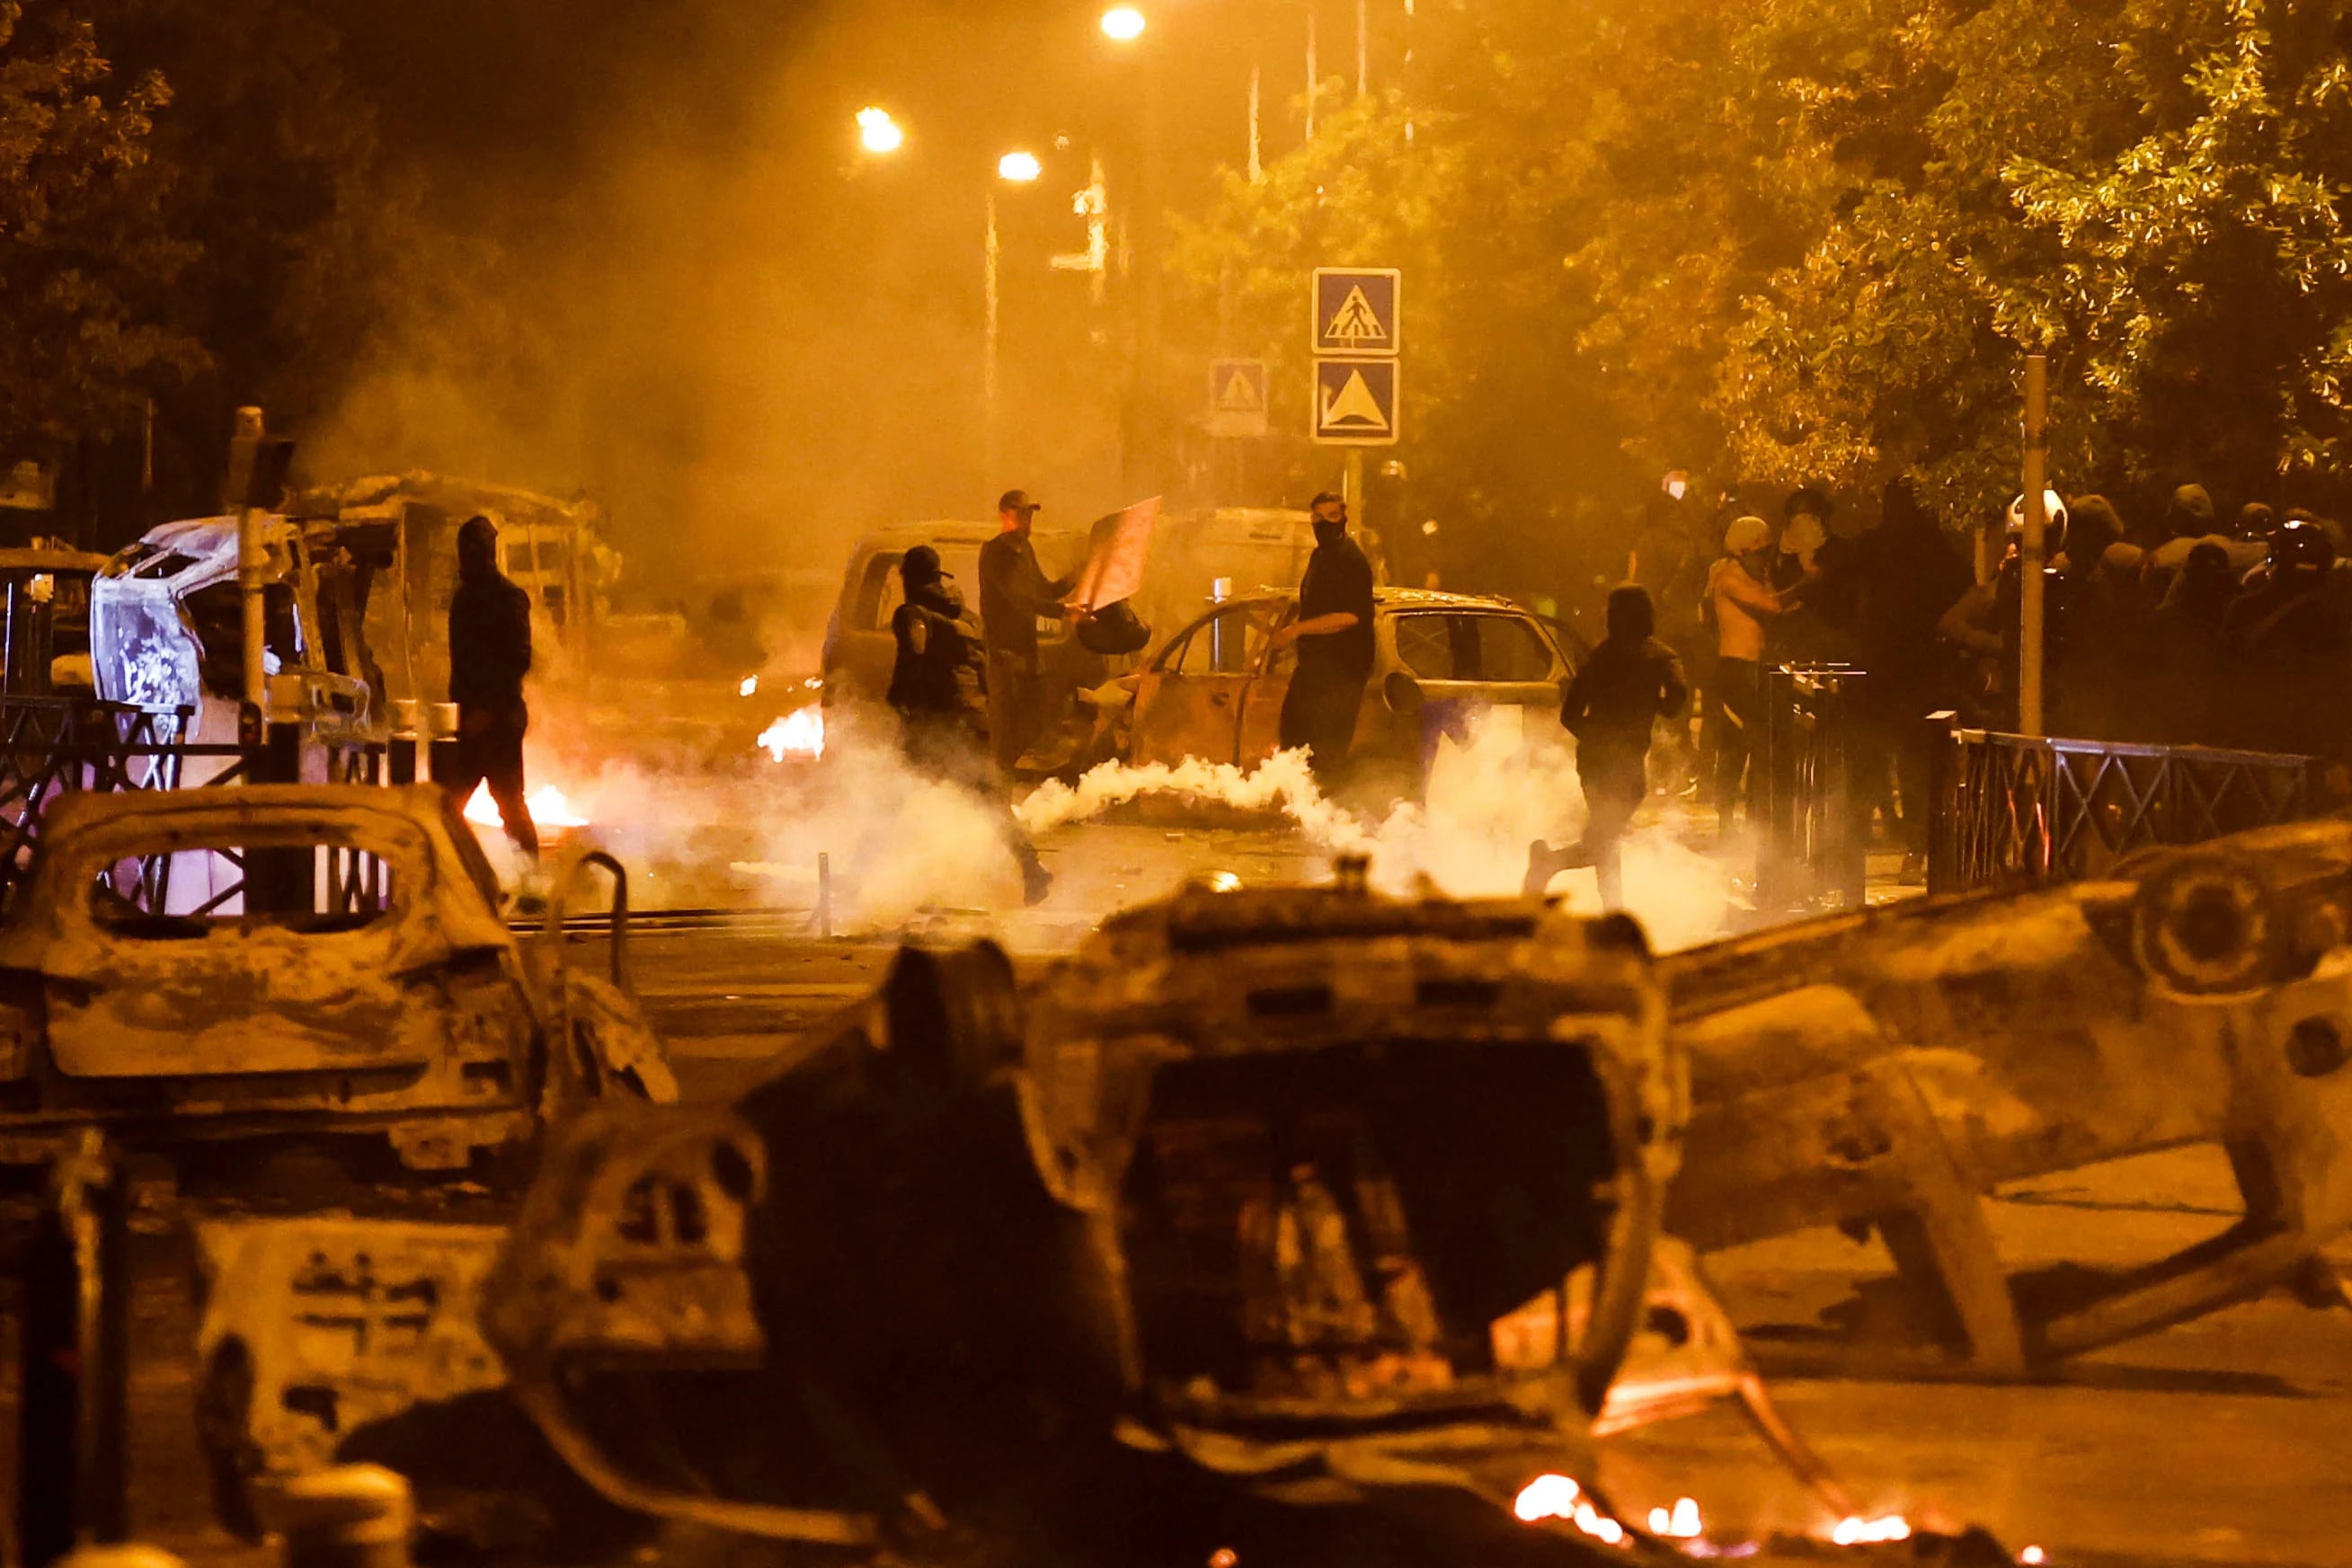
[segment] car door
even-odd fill
[[[1282,603],[1270,601],[1251,601],[1221,607],[1178,633],[1148,666],[1139,681],[1129,759],[1137,763],[1176,763],[1191,756],[1219,763],[1235,761],[1244,703],[1264,657],[1266,635]]]
[[[1430,720],[1455,730],[1479,709],[1515,709],[1521,725],[1556,716],[1560,698],[1559,683],[1569,670],[1556,645],[1532,618],[1503,608],[1404,611],[1392,616],[1393,642],[1399,664],[1421,685]]]

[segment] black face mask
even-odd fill
[[[1318,517],[1313,522],[1313,532],[1318,546],[1328,546],[1335,544],[1346,537],[1347,527],[1344,521],[1330,521]]]
[[[964,601],[960,588],[945,580],[934,580],[908,591],[909,599],[926,608],[955,617],[961,617],[964,609]]]

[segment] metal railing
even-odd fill
[[[1866,674],[1854,665],[1781,665],[1764,672],[1759,745],[1751,764],[1751,819],[1758,826],[1757,903],[1759,909],[1783,912],[1861,907],[1865,898],[1870,804],[1860,786],[1864,761],[1857,717],[1857,698]]]
[[[2341,768],[2302,756],[2022,736],[1957,727],[1948,712],[1928,717],[1935,735],[1927,891],[1937,894],[2096,877],[2119,858],[2144,847],[2196,843],[2234,832],[2320,815],[2347,803]]]
[[[48,809],[67,792],[176,789],[187,783],[187,763],[203,758],[222,765],[199,781],[205,787],[274,779],[314,778],[331,782],[377,784],[388,779],[386,746],[380,742],[338,740],[306,748],[295,744],[249,749],[235,744],[194,742],[194,709],[110,702],[83,695],[0,697],[0,905],[33,860]],[[168,902],[171,856],[159,856],[117,867],[110,881],[121,901],[141,910],[161,911]],[[337,862],[331,871],[337,886],[361,890],[380,881],[381,867]]]

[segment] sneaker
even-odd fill
[[[1033,864],[1024,868],[1024,907],[1034,907],[1047,897],[1054,881],[1054,875],[1041,865]]]

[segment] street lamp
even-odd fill
[[[1042,162],[1034,154],[1022,150],[1004,154],[1000,160],[998,166],[999,177],[1005,182],[1014,183],[1028,183],[1039,178],[1042,172]]]
[[[897,151],[903,144],[904,133],[888,111],[877,107],[869,106],[860,110],[856,117],[861,144],[869,153],[885,154]]]
[[[1142,12],[1132,5],[1119,5],[1108,10],[1103,14],[1100,23],[1101,29],[1107,37],[1117,42],[1133,42],[1146,31],[1147,21]]]

